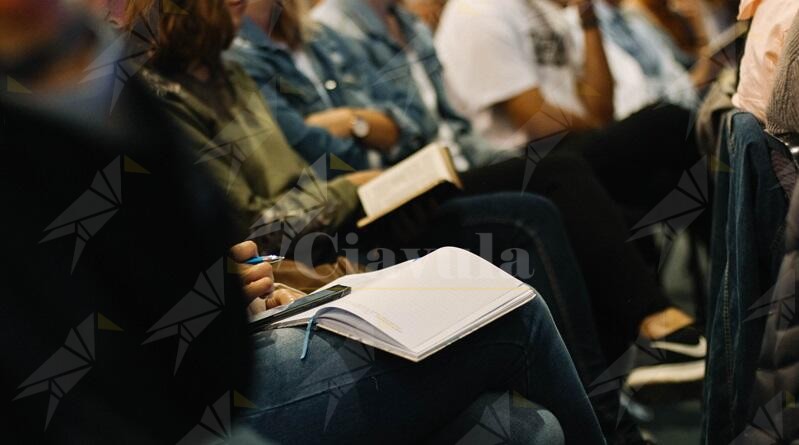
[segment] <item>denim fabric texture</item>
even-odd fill
[[[369,168],[365,146],[355,138],[337,138],[324,129],[307,125],[304,120],[308,115],[330,109],[330,105],[323,99],[311,80],[298,69],[288,48],[273,41],[249,19],[245,19],[239,34],[230,50],[225,53],[225,57],[238,62],[257,83],[277,122],[288,141],[310,164],[326,154],[333,154],[357,170]],[[400,89],[380,78],[367,61],[358,44],[320,24],[313,32],[304,49],[313,62],[333,107],[365,108],[383,111],[390,116],[400,129],[400,138],[391,154],[384,156],[383,163],[389,165],[405,157],[425,145],[436,133],[435,123],[424,120],[424,106],[415,95]]]
[[[745,428],[766,318],[753,316],[756,304],[775,284],[785,250],[784,235],[787,199],[772,165],[772,152],[788,150],[783,144],[765,133],[756,118],[749,113],[733,110],[723,118],[715,190],[713,230],[711,246],[711,275],[707,322],[708,356],[704,394],[703,442],[710,444],[728,444]]]
[[[256,337],[256,382],[246,394],[257,407],[245,420],[268,437],[281,441],[341,441],[359,431],[363,441],[416,443],[450,431],[447,424],[460,416],[485,392],[515,390],[521,395],[513,404],[526,399],[539,404],[555,415],[565,434],[566,443],[585,444],[605,443],[600,427],[580,379],[594,379],[578,375],[569,353],[585,347],[599,357],[594,376],[604,369],[594,333],[590,331],[590,307],[581,276],[562,228],[557,209],[546,199],[527,194],[499,193],[485,196],[454,198],[440,205],[426,233],[404,247],[433,248],[449,245],[468,249],[499,265],[509,260],[507,250],[514,247],[529,253],[532,276],[524,280],[540,292],[533,302],[417,364],[412,363],[319,330],[312,337],[308,359],[299,361],[304,333],[301,328],[267,332]],[[558,331],[573,339],[580,339],[585,345],[572,345],[567,349]],[[279,408],[290,406],[304,416],[296,417]],[[557,328],[546,304],[556,306]],[[492,242],[487,246],[480,234],[492,234]],[[360,248],[368,249],[370,240],[364,234]]]
[[[314,7],[312,14],[313,18],[360,43],[372,66],[377,71],[380,78],[389,81],[401,90],[413,93],[416,98],[421,101],[418,87],[412,74],[411,67],[405,48],[393,40],[387,28],[366,2],[359,0],[327,0]],[[391,7],[407,40],[407,46],[414,51],[419,62],[422,63],[435,89],[438,100],[438,113],[452,128],[465,157],[475,166],[488,164],[506,155],[491,148],[485,140],[474,132],[468,120],[459,113],[449,101],[444,82],[443,67],[436,52],[432,33],[429,28],[411,13],[398,4]],[[437,128],[437,119],[425,110],[425,127],[430,126]]]
[[[509,399],[506,406],[516,403],[528,404],[528,416],[536,418],[537,434],[557,437],[560,428],[555,417],[562,422],[568,444],[603,443],[589,404],[564,345],[560,338],[544,301],[538,296],[533,301],[419,363],[413,363],[319,329],[312,337],[308,357],[304,360],[299,359],[304,337],[304,329],[294,328],[265,331],[255,337],[254,385],[245,393],[256,408],[242,414],[240,421],[267,437],[280,443],[351,443],[354,438],[363,443],[420,443],[447,429],[450,422],[463,423],[462,413],[476,409],[471,405],[487,392],[512,387],[520,394],[515,400]],[[512,422],[507,412],[498,422],[509,426],[506,439],[511,443],[532,443],[521,435],[528,432],[531,425]],[[540,413],[528,400],[538,401],[553,413],[554,417]],[[491,428],[493,424],[486,422],[482,428]],[[475,428],[481,428],[481,422],[475,422]]]

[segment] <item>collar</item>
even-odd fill
[[[385,25],[369,5],[364,3],[364,0],[326,0],[329,1],[335,1],[340,9],[355,22],[362,31],[367,34],[384,38],[388,37],[388,30]]]
[[[260,49],[264,49],[274,51],[286,51],[285,45],[282,45],[272,39],[257,25],[248,17],[245,16],[237,37],[247,42],[251,45]]]

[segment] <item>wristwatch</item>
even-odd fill
[[[363,139],[369,136],[371,129],[370,123],[362,117],[357,115],[356,114],[351,123],[351,132],[354,137],[358,139]]]

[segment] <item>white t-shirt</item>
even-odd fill
[[[405,51],[414,81],[418,89],[422,100],[429,113],[435,118],[438,123],[438,133],[437,142],[440,142],[447,146],[452,157],[453,163],[457,171],[462,172],[468,170],[470,166],[468,160],[463,156],[461,148],[456,139],[454,131],[447,121],[440,115],[438,107],[438,96],[435,87],[418,55],[414,49],[408,46]]]
[[[317,73],[309,56],[303,49],[290,52],[298,70],[309,79],[314,86],[317,92],[327,107],[333,108],[333,104],[327,91],[325,88],[321,79]]]
[[[450,0],[442,16],[436,37],[436,47],[445,71],[447,87],[454,104],[471,120],[476,129],[496,147],[511,150],[524,145],[528,138],[524,131],[517,129],[495,105],[536,87],[548,103],[578,116],[585,116],[586,112],[577,92],[577,80],[583,69],[583,54],[577,50],[569,15],[578,16],[575,8],[564,8],[548,0]]]

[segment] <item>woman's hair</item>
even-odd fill
[[[130,0],[126,12],[126,17],[129,30],[135,25],[137,20],[146,20],[151,26],[156,35],[155,47],[150,63],[158,70],[166,74],[185,72],[194,64],[206,65],[215,75],[222,72],[222,64],[221,53],[230,46],[235,36],[235,29],[225,0]]]
[[[123,29],[130,30],[140,18],[145,17],[153,10],[158,10],[161,8],[153,8],[157,1],[158,0],[128,0],[123,17],[124,21],[123,25]]]
[[[312,33],[316,30],[316,26],[310,17],[308,0],[279,0],[276,2],[274,14],[279,14],[275,23],[271,36],[285,43],[291,48],[296,48],[302,45],[311,38]]]

